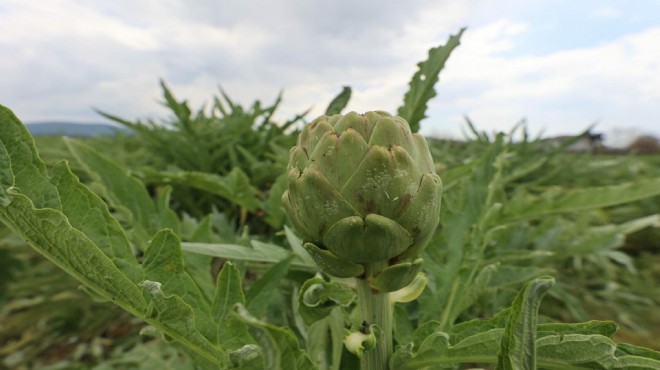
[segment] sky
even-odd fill
[[[609,144],[622,145],[638,134],[660,135],[660,0],[611,1],[435,0],[389,0],[281,1],[123,0],[0,0],[0,103],[12,109],[24,122],[45,121],[104,122],[94,108],[129,119],[164,119],[170,113],[163,107],[159,79],[165,80],[177,98],[188,99],[194,110],[210,103],[221,87],[235,101],[248,106],[256,99],[271,104],[283,89],[283,101],[275,117],[282,121],[311,108],[310,120],[321,113],[346,84],[354,89],[347,111],[385,110],[396,113],[418,62],[426,59],[429,48],[445,44],[450,35],[468,27],[441,74],[421,130],[426,135],[461,138],[467,130],[465,115],[482,131],[508,131],[523,118],[531,135],[553,136],[577,134],[595,123],[594,131],[604,133]]]

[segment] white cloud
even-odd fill
[[[255,98],[270,104],[282,88],[286,91],[278,117],[286,118],[314,106],[313,114],[320,114],[343,85],[353,86],[353,97],[348,108],[359,111],[382,109],[393,111],[400,105],[416,63],[426,58],[428,48],[444,43],[449,35],[468,25],[460,45],[449,60],[437,86],[438,96],[430,103],[429,118],[422,123],[425,132],[459,133],[463,126],[462,115],[467,114],[483,129],[507,129],[525,115],[534,132],[545,126],[549,134],[574,133],[599,119],[603,128],[638,126],[641,131],[653,124],[659,132],[660,70],[659,26],[620,32],[618,37],[552,51],[526,51],[527,38],[550,26],[526,18],[525,11],[534,6],[513,0],[494,3],[485,0],[457,1],[418,0],[414,1],[315,2],[283,1],[277,3],[249,1],[120,0],[109,2],[94,0],[55,0],[44,2],[5,0],[0,7],[0,54],[8,57],[0,58],[0,102],[14,109],[22,119],[99,120],[91,106],[125,117],[141,117],[167,114],[156,102],[162,99],[157,80],[164,77],[177,97],[189,99],[193,108],[209,102],[219,83],[238,102],[249,105]],[[584,14],[606,25],[609,18],[625,19],[623,10],[604,5]],[[543,3],[543,12],[561,24],[561,17],[571,12]]]
[[[544,126],[547,134],[576,133],[596,120],[600,120],[607,127],[655,126],[660,128],[660,121],[657,117],[658,110],[651,105],[660,100],[660,49],[652,40],[660,39],[660,27],[648,29],[642,32],[630,34],[599,45],[533,56],[508,56],[500,54],[516,42],[517,32],[507,32],[508,29],[524,30],[526,27],[499,21],[466,34],[460,47],[455,53],[446,72],[441,87],[449,91],[440,104],[434,102],[434,112],[441,116],[457,118],[460,113],[466,113],[483,129],[501,129],[526,116],[531,124],[538,127]],[[433,123],[428,123],[428,131],[434,130]],[[636,116],[645,121],[636,120]],[[470,87],[466,92],[465,85]]]
[[[62,46],[66,46],[65,39],[69,38],[84,40],[94,39],[109,40],[131,49],[144,51],[157,49],[159,45],[157,40],[145,29],[127,24],[120,19],[116,19],[98,12],[96,9],[71,1],[55,0],[57,1],[39,2],[9,1],[10,10],[3,17],[3,29],[12,31],[0,33],[0,42],[4,44],[44,44],[50,42],[58,42]]]

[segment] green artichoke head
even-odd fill
[[[418,271],[420,261],[415,261],[415,257],[427,244],[438,224],[442,182],[437,174],[426,141],[421,135],[412,133],[408,123],[402,118],[380,111],[362,114],[352,112],[345,115],[321,116],[305,126],[298,138],[297,145],[291,149],[288,170],[288,188],[283,197],[283,204],[294,228],[303,241],[306,248],[323,271],[337,277],[359,277],[368,270],[370,276],[379,273],[368,266],[386,266],[382,269],[405,263]],[[417,273],[408,269],[406,276],[414,277]],[[398,266],[395,271],[407,270]]]

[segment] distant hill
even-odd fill
[[[26,123],[26,126],[32,135],[37,136],[62,136],[83,137],[109,135],[113,135],[119,132],[131,132],[126,128],[118,125],[99,123],[83,123],[61,122],[54,122],[43,121],[37,122]]]

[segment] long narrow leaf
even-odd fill
[[[344,86],[341,91],[331,102],[327,108],[325,114],[329,116],[336,114],[340,114],[342,110],[346,107],[350,99],[351,95],[351,88],[348,86]]]
[[[616,185],[588,188],[559,193],[555,192],[549,195],[538,198],[527,195],[522,195],[512,200],[510,204],[505,207],[502,222],[510,222],[537,218],[551,214],[580,211],[601,208],[632,202],[637,200],[660,195],[660,178],[651,179]]]
[[[536,330],[538,313],[538,309],[541,301],[546,292],[554,285],[554,279],[547,277],[545,278],[539,278],[527,284],[514,301],[504,332],[500,346],[500,350],[496,370],[536,370]]]
[[[196,328],[210,340],[215,341],[217,333],[210,315],[210,304],[190,276],[184,269],[184,263],[179,238],[170,230],[162,230],[153,237],[145,253],[143,264],[146,279],[159,282],[162,286],[163,293],[168,295],[175,294],[193,307],[194,316]]]
[[[439,79],[439,75],[451,53],[459,44],[460,38],[466,28],[462,28],[457,35],[451,36],[446,44],[430,49],[428,59],[418,64],[419,69],[413,76],[409,84],[410,88],[404,97],[404,103],[398,110],[397,114],[408,121],[413,132],[417,132],[420,127],[420,121],[426,117],[427,102],[436,95],[434,88]]]
[[[245,297],[242,287],[242,277],[235,265],[231,261],[226,261],[217,278],[217,286],[213,302],[212,311],[218,326],[218,337],[221,344],[228,349],[237,349],[248,343],[254,343],[254,339],[250,335],[246,324],[239,319],[233,314],[234,306],[237,304],[245,305]]]
[[[287,257],[289,253],[287,250],[271,244],[253,241],[251,247],[233,244],[196,243],[184,242],[182,244],[183,250],[188,252],[234,260],[254,262],[259,262],[276,263]],[[302,259],[297,256],[291,262],[291,267],[303,271],[314,272],[318,271],[316,265]]]

